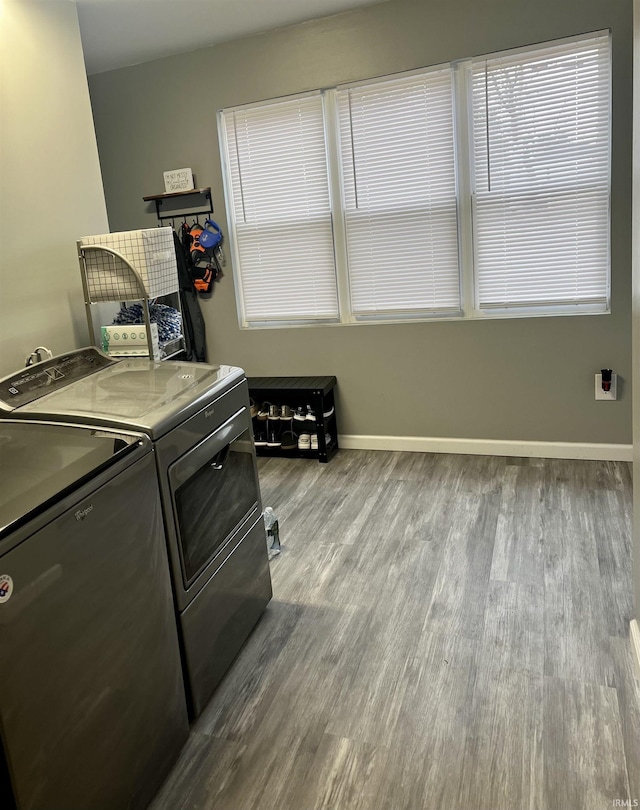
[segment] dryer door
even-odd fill
[[[223,550],[231,539],[251,516],[254,520],[259,508],[260,498],[248,412],[243,408],[193,449],[183,456],[169,468],[169,477],[172,493],[173,508],[181,560],[184,586],[188,589],[198,576]]]

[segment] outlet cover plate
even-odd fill
[[[617,399],[617,377],[616,373],[612,373],[611,386],[610,390],[607,392],[602,389],[602,376],[600,373],[595,374],[595,400],[614,401]]]

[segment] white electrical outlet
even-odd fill
[[[602,388],[602,377],[601,373],[595,374],[595,400],[614,401],[617,399],[617,374],[614,372],[611,379],[611,386],[609,391],[604,391]]]

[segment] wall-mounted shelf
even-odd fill
[[[211,187],[183,191],[144,196],[143,201],[155,204],[157,220],[161,223],[166,220],[172,220],[179,217],[183,217],[212,214],[214,210],[212,200]],[[189,201],[188,197],[192,199],[191,203],[186,205]]]
[[[160,200],[171,198],[188,196],[200,194],[210,197],[211,189],[209,186],[208,188],[194,189],[183,191],[158,194],[154,195],[144,196],[143,201],[147,202],[162,199]]]

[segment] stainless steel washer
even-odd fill
[[[240,368],[168,361],[159,364],[145,359],[129,359],[116,362],[92,347],[51,359],[0,380],[0,410],[14,418],[59,420],[141,431],[150,436],[154,445],[191,712],[194,717],[201,712],[271,598],[271,586],[245,375]]]
[[[24,810],[130,810],[145,808],[178,756],[189,730],[177,632],[151,442],[146,436],[59,424],[0,420],[0,690],[0,806]]]

